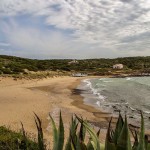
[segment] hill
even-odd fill
[[[105,58],[97,59],[92,59],[76,60],[75,62],[71,62],[71,60],[67,59],[59,59],[43,60],[31,59],[23,58],[12,56],[0,55],[0,74],[18,74],[22,73],[23,74],[27,74],[28,71],[35,71],[33,72],[42,71],[52,71],[79,72],[87,73],[93,75],[100,75],[119,74],[121,73],[128,74],[150,73],[150,56],[144,57],[129,57],[110,59],[103,59]],[[123,70],[115,70],[111,67],[115,64],[123,64],[124,66]]]

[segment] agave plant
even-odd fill
[[[39,117],[34,113],[35,115],[35,121],[38,133],[38,144],[39,150],[45,150],[46,149],[46,145],[45,145],[43,136],[42,123]]]
[[[116,126],[115,131],[111,130],[111,121],[110,119],[109,125],[105,142],[105,150],[150,150],[150,142],[149,144],[147,136],[145,136],[144,121],[142,111],[141,114],[141,129],[139,137],[137,131],[134,131],[134,135],[132,130],[132,133],[134,138],[134,142],[133,146],[131,146],[130,133],[130,132],[127,121],[127,117],[125,115],[125,120],[124,122],[120,113],[119,116]]]
[[[64,128],[61,113],[60,111],[59,124],[59,128],[57,129],[56,125],[51,115],[50,116],[51,121],[53,130],[53,137],[54,141],[53,146],[53,150],[62,150],[63,148],[66,150],[100,150],[100,145],[98,137],[100,132],[100,129],[96,134],[93,128],[85,121],[81,118],[77,117],[79,116],[72,117],[70,128],[70,131],[69,136],[67,142],[64,147]],[[87,143],[85,142],[86,132],[88,132],[90,136],[89,140]],[[80,123],[80,128],[79,126]],[[78,129],[79,127],[79,131]]]
[[[105,150],[150,150],[150,144],[148,140],[148,138],[145,134],[144,124],[144,120],[142,112],[141,113],[141,128],[139,134],[137,131],[133,130],[130,131],[127,120],[127,116],[126,115],[124,121],[120,113],[117,121],[115,129],[111,128],[112,117],[110,120],[109,124],[105,141],[105,149],[103,145],[104,144],[100,144],[99,139],[100,130],[96,133],[95,131],[87,121],[75,115],[71,120],[70,131],[69,136],[66,143],[64,145],[64,126],[62,116],[60,111],[59,119],[59,123],[58,128],[57,128],[56,124],[51,115],[50,116],[51,123],[53,132],[53,150]],[[35,121],[38,133],[38,150],[46,150],[46,147],[44,143],[42,127],[42,123],[39,117],[35,114]],[[30,150],[29,145],[28,147],[27,139],[24,128],[22,123],[23,138],[24,144],[24,150]],[[134,140],[133,145],[131,144],[130,133],[132,133]],[[89,136],[88,140],[87,138],[87,133]]]
[[[59,122],[59,128],[57,129],[56,125],[51,115],[49,115],[52,123],[53,133],[53,138],[54,142],[53,146],[53,150],[62,150],[64,145],[64,127],[62,118],[61,113],[60,111]]]
[[[127,122],[127,117],[125,117],[125,121],[124,123],[122,117],[120,114],[116,125],[115,131],[114,131],[110,129],[111,125],[111,121],[110,121],[108,129],[106,138],[105,143],[105,150],[111,150],[109,149],[116,150],[129,150],[133,149],[131,147],[131,143],[129,130]]]

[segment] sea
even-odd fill
[[[140,126],[140,110],[142,110],[144,115],[145,123],[146,128],[150,129],[150,77],[128,77],[124,78],[102,78],[84,79],[78,87],[78,89],[82,91],[80,95],[84,97],[84,103],[90,105],[94,106],[96,108],[101,110],[105,112],[112,113],[112,115],[116,116],[118,115],[118,111],[120,111],[123,116],[126,114],[129,120],[129,122]]]

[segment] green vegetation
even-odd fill
[[[78,116],[72,117],[72,119],[70,127],[70,131],[68,139],[66,143],[64,143],[64,127],[62,117],[60,112],[58,129],[55,122],[51,116],[50,117],[53,133],[53,150],[108,150],[150,150],[150,143],[149,143],[147,135],[145,135],[144,125],[144,121],[142,113],[141,114],[141,128],[139,132],[133,129],[131,130],[128,125],[127,121],[127,117],[125,115],[125,119],[124,121],[122,117],[119,113],[118,121],[117,121],[115,129],[114,130],[111,126],[111,120],[113,119],[110,120],[105,142],[105,145],[99,142],[99,138],[100,130],[97,131],[99,132],[95,132],[93,128],[87,121],[80,118]],[[3,127],[0,127],[0,149],[3,150],[46,150],[46,144],[44,143],[42,127],[42,123],[38,116],[35,113],[35,121],[37,128],[38,134],[37,143],[33,142],[27,138],[25,131],[22,124],[22,130],[23,134],[17,133],[15,133]],[[130,134],[132,133],[134,140],[132,143],[130,138],[131,138]]]
[[[25,149],[27,150],[27,146],[28,148],[29,146],[30,150],[38,150],[38,146],[37,143],[32,141],[33,140],[26,139],[24,135],[21,132],[19,133],[14,132],[10,130],[5,127],[0,127],[0,150],[25,150]]]
[[[0,74],[22,74],[26,75],[30,72],[35,71],[33,72],[41,71],[53,71],[62,72],[62,74],[68,72],[80,72],[87,73],[93,75],[108,75],[124,73],[127,74],[131,73],[134,74],[146,73],[150,73],[150,56],[144,57],[130,57],[111,59],[93,59],[77,60],[78,63],[74,63],[68,64],[72,60],[66,59],[61,59],[55,60],[57,59],[49,60],[44,60],[28,59],[11,56],[8,56],[0,55]],[[124,65],[124,69],[119,71],[117,70],[112,69],[113,64],[119,64],[117,63],[121,64],[120,63]],[[44,74],[47,76],[51,73],[49,72],[49,74]]]

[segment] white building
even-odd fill
[[[113,69],[123,69],[124,65],[123,67],[123,64],[115,64],[114,66],[113,64]]]
[[[84,73],[83,73],[76,73],[71,75],[74,77],[84,77],[88,75]]]
[[[68,62],[68,64],[76,64],[80,63],[76,60],[71,60],[73,61]]]

